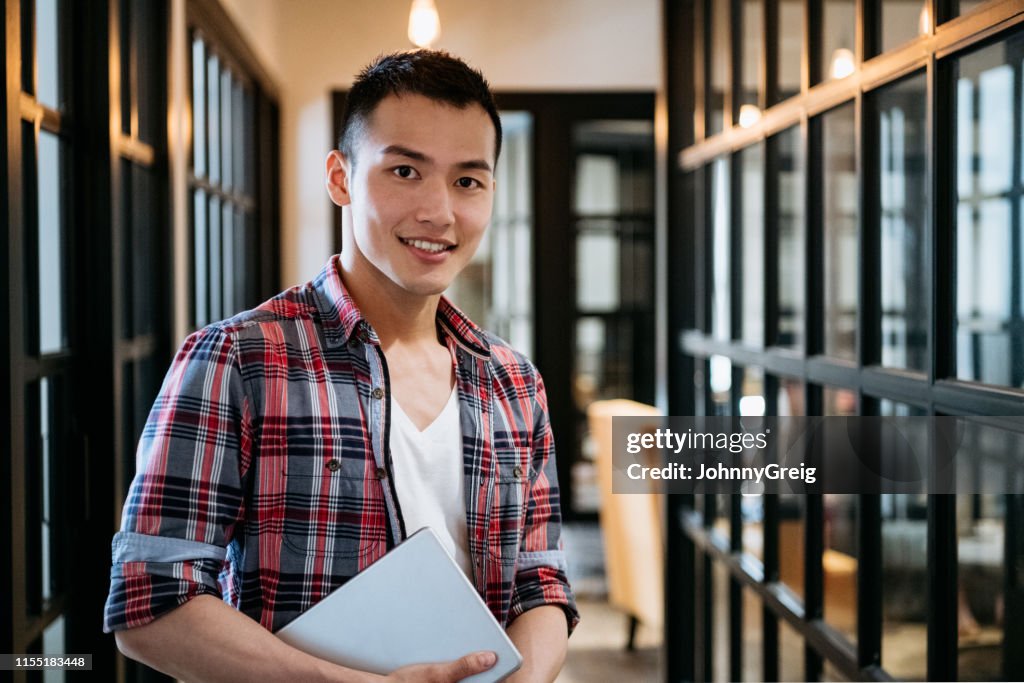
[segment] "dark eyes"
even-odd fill
[[[394,169],[395,174],[402,178],[412,178],[416,173],[414,169],[410,166],[400,166]]]
[[[411,166],[406,165],[402,165],[393,168],[391,172],[401,179],[417,179],[420,177],[416,169]],[[458,178],[455,183],[457,187],[468,190],[473,189],[482,188],[484,183],[474,178],[466,176]]]

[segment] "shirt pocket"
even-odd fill
[[[360,558],[386,544],[386,514],[381,482],[376,476],[375,469],[359,458],[318,455],[288,455],[285,474],[285,492],[284,543],[293,551],[307,555],[341,558]]]
[[[497,454],[498,467],[492,481],[491,502],[488,529],[488,554],[491,559],[503,565],[515,564],[522,537],[526,513],[529,478],[530,449],[517,447],[499,450]]]

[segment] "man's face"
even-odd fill
[[[461,109],[418,95],[388,96],[375,108],[353,150],[354,161],[334,151],[328,159],[328,191],[335,203],[351,208],[351,234],[341,254],[347,270],[356,274],[362,271],[394,295],[430,296],[442,293],[469,261],[479,245],[491,215],[495,182],[493,176],[495,130],[484,108],[474,104]]]

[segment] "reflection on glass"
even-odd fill
[[[729,160],[726,156],[713,161],[711,166],[712,216],[712,243],[711,248],[713,260],[711,295],[711,315],[712,337],[721,340],[728,340],[730,336],[730,248]]]
[[[740,245],[742,253],[742,338],[745,343],[758,347],[763,346],[764,336],[764,152],[763,143],[758,143],[743,150],[741,154],[742,164],[742,239]]]
[[[852,74],[856,67],[854,54],[856,18],[856,0],[826,0],[822,3],[821,70],[821,80],[841,79]]]
[[[63,92],[60,86],[61,66],[59,57],[61,43],[59,30],[60,20],[58,10],[58,0],[35,0],[35,36],[36,58],[36,96],[39,103],[53,109],[61,108]]]
[[[1019,34],[1009,40],[982,49],[958,59],[957,101],[956,326],[956,374],[958,378],[1000,385],[1021,386],[1024,382],[1024,355],[1012,340],[1021,334],[1021,307],[1013,302],[1013,281],[1021,277],[1020,261],[1014,266],[1013,245],[1021,240],[1020,225],[1013,222],[1012,199],[1021,189],[1021,179],[1013,177],[1013,121],[1022,104],[1013,99],[1014,88],[1020,86],[1021,51],[1024,47],[1024,35]]]
[[[220,146],[222,177],[221,183],[226,189],[231,188],[234,183],[233,154],[233,142],[232,111],[233,103],[232,98],[233,88],[231,71],[223,70],[220,76],[221,80],[221,104],[220,108],[222,137]]]
[[[824,551],[822,559],[824,584],[824,620],[855,642],[857,637],[857,520],[859,504],[856,496],[849,494],[827,494],[823,496],[824,514]],[[824,415],[845,416],[857,414],[856,394],[850,390],[827,387],[823,390]]]
[[[801,67],[804,33],[804,0],[779,0],[778,5],[778,26],[785,29],[777,31],[778,41],[778,101],[799,94],[801,87]],[[769,102],[770,106],[777,102]]]
[[[712,33],[709,37],[707,55],[710,65],[711,79],[705,106],[709,114],[706,134],[709,136],[724,131],[726,118],[725,101],[729,89],[730,47],[729,12],[730,0],[712,0],[709,4],[712,23]]]
[[[43,354],[59,351],[66,345],[64,279],[64,244],[62,188],[62,161],[61,144],[58,137],[45,131],[40,131],[38,138],[38,162],[36,207],[38,215],[38,269],[39,353]]]
[[[882,646],[882,666],[899,680],[924,680],[926,676],[927,636],[927,610],[926,595],[920,590],[927,580],[927,495],[883,494],[879,497],[882,523],[882,581],[881,585],[883,617]],[[883,416],[921,416],[927,414],[925,410],[906,404],[881,399],[878,412]]]
[[[928,302],[926,297],[930,276],[925,231],[927,196],[925,169],[926,147],[926,79],[923,73],[882,89],[877,94],[881,169],[878,175],[880,187],[881,319],[881,361],[883,365],[923,371],[927,371]]]
[[[825,353],[834,357],[856,361],[856,340],[858,281],[858,198],[855,161],[855,134],[854,107],[851,102],[822,115],[824,174],[824,253]]]
[[[883,52],[893,49],[912,39],[930,32],[931,27],[930,2],[924,2],[920,0],[882,0],[881,5],[882,16],[881,31],[881,47]]]
[[[192,46],[192,129],[193,143],[193,159],[194,175],[200,177],[206,175],[206,94],[205,71],[205,45],[200,39],[194,39]]]
[[[763,0],[744,0],[742,7],[742,23],[743,31],[742,54],[742,86],[740,91],[737,95],[739,105],[758,107],[760,102],[759,96],[763,64],[763,50],[764,38],[763,21],[764,13]]]
[[[801,350],[804,342],[805,272],[805,241],[803,148],[799,127],[793,127],[771,138],[768,143],[775,146],[779,167],[777,178],[778,213],[776,220],[778,227],[778,324],[774,334],[776,345]]]

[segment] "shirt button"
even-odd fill
[[[516,479],[520,479],[522,475],[522,467],[517,465],[513,470],[513,474]]]
[[[377,387],[373,389],[371,394],[374,399],[382,399],[384,395],[384,391],[381,387]]]
[[[386,469],[382,467],[380,467],[376,469],[376,475],[378,479],[385,479],[387,475]]]
[[[342,466],[341,462],[336,459],[331,459],[326,465],[327,469],[333,472],[339,470]]]

